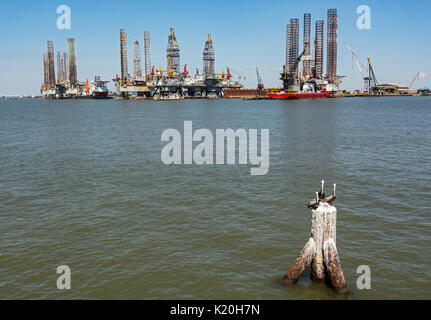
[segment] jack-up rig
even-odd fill
[[[303,44],[303,50],[299,55],[299,39],[300,23],[299,19],[290,19],[289,23],[286,28],[286,59],[280,79],[282,80],[282,89],[269,92],[268,97],[272,99],[288,99],[303,98],[328,97],[338,91],[338,87],[342,77],[337,75],[337,54],[338,32],[338,20],[337,9],[329,9],[327,12],[327,37],[326,76],[323,76],[324,22],[323,20],[316,21],[315,28],[314,53],[311,53],[311,13],[304,13]],[[302,60],[302,72],[300,72],[299,67]]]
[[[87,78],[85,82],[78,82],[75,43],[75,38],[67,38],[67,45],[68,51],[63,53],[59,51],[57,52],[56,57],[57,63],[55,64],[54,45],[53,41],[47,41],[47,52],[43,54],[43,73],[44,75],[43,82],[40,89],[41,95],[46,98],[60,99],[67,98],[107,98],[108,92],[106,85],[109,81],[104,81],[100,80],[100,76],[96,76],[90,88]],[[55,71],[55,65],[57,65],[57,75]]]
[[[203,71],[200,75],[198,68],[195,75],[191,76],[187,69],[187,64],[185,64],[182,73],[180,65],[180,50],[175,32],[171,26],[168,38],[168,44],[166,52],[167,64],[166,69],[151,67],[150,38],[150,32],[144,31],[145,76],[139,73],[141,59],[140,54],[139,41],[135,40],[134,63],[134,72],[132,77],[128,72],[127,57],[127,32],[124,28],[120,30],[121,75],[113,79],[115,85],[118,89],[124,99],[128,99],[131,94],[136,94],[137,98],[148,99],[180,99],[197,97],[214,98],[223,97],[224,88],[241,88],[242,86],[239,82],[234,80],[228,68],[227,72],[215,73],[215,53],[210,33],[208,33],[203,53]]]

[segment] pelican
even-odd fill
[[[318,206],[319,202],[318,190],[317,192],[316,190],[315,195],[316,193],[316,198],[312,200],[308,203],[307,207],[310,208]]]
[[[320,190],[318,195],[319,197],[319,199],[323,199],[325,198],[324,187],[324,181],[322,178],[321,183],[321,190]]]
[[[326,197],[325,201],[330,204],[332,204],[332,203],[336,198],[336,184],[333,184],[333,195]]]

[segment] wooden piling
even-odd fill
[[[346,288],[346,283],[342,269],[336,246],[334,239],[330,238],[324,241],[323,249],[324,253],[324,260],[327,271],[330,281],[331,285],[336,289],[340,291]]]
[[[311,271],[310,273],[313,280],[323,281],[325,277],[324,265],[323,252],[323,229],[325,212],[322,209],[320,204],[319,206],[311,211],[311,236],[315,243],[315,255],[312,261],[311,267]]]
[[[311,237],[306,244],[296,259],[292,264],[284,276],[283,281],[296,282],[305,270],[311,263],[311,276],[313,280],[324,281],[324,280],[336,289],[340,291],[346,288],[346,283],[342,269],[336,246],[336,229],[337,211],[335,207],[326,202],[322,202],[311,211]]]
[[[303,273],[307,267],[311,262],[315,255],[315,244],[314,239],[310,237],[308,241],[295,260],[289,268],[284,277],[283,280],[285,283],[289,283],[296,282]]]

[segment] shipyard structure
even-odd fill
[[[174,29],[172,26],[169,32],[166,53],[166,68],[157,68],[151,65],[150,34],[148,30],[144,32],[144,70],[142,70],[141,55],[141,45],[138,38],[134,41],[133,64],[133,75],[128,72],[128,56],[127,33],[125,29],[120,29],[120,62],[121,72],[113,80],[122,97],[126,99],[132,95],[142,99],[179,99],[199,97],[202,98],[218,98],[224,96],[224,90],[230,88],[242,88],[241,84],[234,80],[228,68],[220,73],[215,73],[215,53],[211,34],[208,34],[205,43],[203,53],[203,66],[201,74],[197,68],[195,75],[190,75],[186,63],[182,69],[180,62],[180,49]]]

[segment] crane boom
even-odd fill
[[[363,80],[365,79],[365,76],[355,52],[346,42],[345,45],[350,52],[352,53],[352,57],[354,60],[359,71],[361,75]]]
[[[418,72],[410,83],[408,87],[409,90],[413,85],[419,76],[421,74]]]
[[[258,90],[262,90],[264,89],[264,85],[260,75],[257,67],[256,66],[256,71],[258,83],[258,87],[257,85]]]

